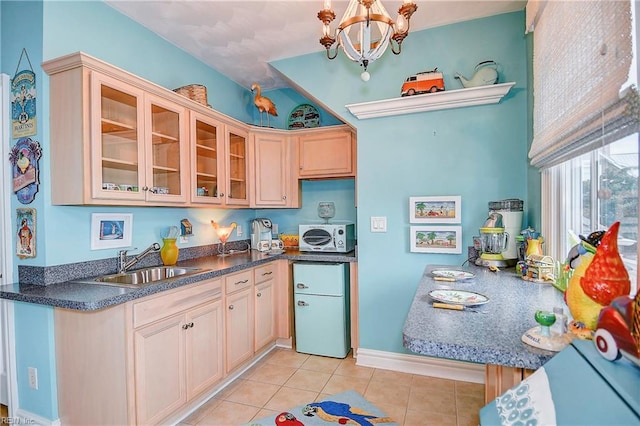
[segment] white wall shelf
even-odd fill
[[[447,90],[440,92],[359,103],[346,105],[347,109],[358,119],[364,119],[413,113],[463,107],[498,103],[509,91],[515,85],[515,81],[506,83],[453,90]]]

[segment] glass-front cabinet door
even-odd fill
[[[140,89],[99,73],[91,73],[92,144],[91,148],[92,180],[92,197],[96,199],[169,202],[185,202],[187,198],[185,174],[188,168],[185,123],[186,112],[184,108],[158,97],[146,94]]]
[[[186,173],[188,167],[186,131],[184,131],[186,112],[184,108],[162,99],[154,96],[147,96],[145,108],[146,116],[145,124],[147,129],[146,136],[146,148],[145,152],[147,165],[146,182],[144,189],[147,193],[147,199],[152,200],[174,202],[183,202],[187,200]]]
[[[249,205],[248,188],[248,132],[238,128],[228,127],[227,132],[226,154],[227,160],[227,186],[226,205]]]
[[[223,124],[191,110],[190,126],[191,138],[191,200],[198,203],[215,204],[222,204],[224,200],[223,196],[219,194],[219,189],[224,195],[224,157],[223,153],[224,147],[224,141]]]
[[[143,91],[97,73],[93,73],[91,82],[92,94],[92,145],[91,149],[92,167],[92,198],[113,199],[144,200],[145,196],[142,187],[145,179],[143,165],[144,154],[143,139]]]

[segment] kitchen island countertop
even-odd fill
[[[0,286],[0,298],[5,299],[63,308],[87,311],[98,310],[130,301],[153,294],[221,276],[253,267],[278,259],[287,259],[293,261],[334,262],[357,262],[356,252],[344,253],[310,253],[295,251],[286,251],[281,254],[271,255],[251,250],[245,253],[240,253],[225,257],[215,256],[207,256],[178,262],[176,266],[202,268],[203,272],[134,288],[81,282],[87,280],[73,280],[50,285],[14,284]]]
[[[435,269],[460,269],[459,267],[430,265],[425,268],[403,328],[403,346],[412,352],[430,356],[486,364],[500,365],[519,368],[536,369],[550,359],[556,353],[532,347],[522,342],[521,337],[527,330],[537,325],[533,317],[537,310],[552,311],[554,307],[563,307],[567,314],[567,309],[562,298],[562,293],[549,284],[524,281],[510,268],[493,273],[486,268],[471,266],[467,270],[477,275],[469,281],[447,282],[435,281],[431,273]],[[490,302],[473,308],[476,312],[433,308],[429,292],[436,289],[456,289],[479,293],[488,297]]]

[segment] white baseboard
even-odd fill
[[[484,384],[485,380],[485,368],[484,364],[480,364],[423,356],[407,354],[402,354],[361,348],[357,348],[356,365],[377,368],[433,377]]]
[[[50,426],[60,426],[61,424],[60,419],[52,420],[46,419],[42,417],[19,408],[11,416],[13,424],[27,425]]]

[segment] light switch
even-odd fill
[[[238,236],[242,236],[243,232],[242,226],[241,225],[237,225],[236,230],[237,237]]]
[[[371,217],[371,232],[375,232],[380,233],[387,232],[387,218],[383,216],[384,217]]]

